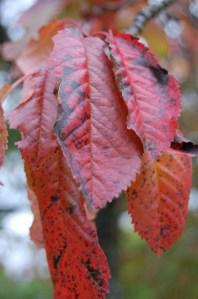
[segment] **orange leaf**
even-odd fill
[[[183,230],[187,215],[189,194],[191,189],[192,163],[192,158],[187,155],[173,151],[164,154],[156,161],[151,161],[145,155],[144,162],[140,175],[138,175],[136,182],[132,184],[127,193],[129,214],[130,212],[136,230],[142,238],[146,240],[151,248],[159,255],[165,250],[167,250],[178,238]]]
[[[10,84],[6,83],[0,88],[0,102],[2,103],[6,97],[7,97],[10,92],[12,88],[12,86]]]

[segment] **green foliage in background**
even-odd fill
[[[120,232],[119,244],[120,260],[120,282],[123,289],[123,297],[119,299],[197,299],[198,297],[198,236],[197,232],[198,228],[198,213],[190,213],[186,230],[182,237],[170,251],[166,253],[160,258],[155,256],[147,247],[144,241],[141,241],[137,235],[129,230],[125,233]],[[19,281],[15,282],[8,278],[1,270],[0,275],[0,299],[52,299],[51,285],[48,280],[35,279],[31,281]]]
[[[29,282],[27,281],[21,282],[23,281],[14,281],[5,276],[5,272],[1,271],[0,272],[0,298],[3,299],[51,299],[52,295],[50,283],[48,280],[42,280],[36,279]]]
[[[190,213],[186,229],[181,238],[170,250],[161,257],[157,257],[146,247],[145,242],[140,240],[136,234],[129,232],[121,235],[120,242],[120,253],[121,257],[120,264],[121,269],[120,274],[121,284],[124,290],[124,295],[123,299],[194,299],[198,298],[198,234],[198,213]]]

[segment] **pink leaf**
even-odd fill
[[[174,137],[177,127],[177,119],[180,113],[181,106],[179,89],[176,81],[165,69],[161,68],[156,59],[149,50],[134,37],[126,34],[120,34],[113,36],[110,32],[107,36],[108,47],[106,51],[112,62],[116,79],[124,100],[128,109],[127,128],[133,130],[141,139],[145,149],[151,156],[155,157],[167,150]]]

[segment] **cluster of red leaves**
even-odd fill
[[[179,236],[184,226],[187,213],[188,199],[191,186],[191,156],[183,152],[186,142],[181,138],[179,144],[176,135],[178,127],[177,120],[181,110],[180,93],[175,79],[164,69],[160,67],[156,59],[147,48],[131,35],[123,34],[102,33],[89,36],[82,33],[78,27],[68,23],[56,25],[51,27],[54,34],[60,25],[61,30],[53,37],[54,46],[52,51],[40,57],[46,58],[39,70],[40,56],[35,64],[34,73],[26,76],[22,98],[20,103],[10,116],[10,125],[21,132],[22,137],[18,145],[24,159],[29,191],[36,218],[32,230],[32,234],[37,243],[44,243],[46,251],[56,299],[75,298],[89,299],[104,298],[108,292],[108,282],[110,275],[106,259],[99,245],[95,227],[87,215],[104,206],[123,191],[126,191],[129,209],[136,230],[158,255],[170,247]],[[28,65],[28,55],[26,55],[24,68],[26,75],[32,64]],[[51,44],[47,38],[47,44]]]

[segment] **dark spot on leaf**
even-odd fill
[[[58,94],[60,83],[60,81],[57,81],[54,88],[53,93],[56,97]]]
[[[54,256],[53,259],[53,264],[55,269],[59,268],[58,267],[59,262],[61,257],[61,255],[57,255],[59,256]]]
[[[76,206],[71,204],[71,205],[66,208],[68,209],[66,209],[69,214],[72,214],[74,211],[76,207]]]
[[[51,201],[54,203],[58,201],[59,199],[60,198],[56,195],[52,195],[51,197]]]
[[[160,229],[160,235],[163,237],[167,236],[170,231],[170,228],[167,226],[163,227]]]
[[[101,273],[96,269],[95,270],[91,264],[90,260],[89,259],[86,261],[82,261],[82,263],[87,269],[92,279],[101,287],[103,286],[103,281],[101,277]]]
[[[159,84],[163,85],[167,85],[169,77],[168,76],[168,71],[166,69],[162,68],[158,65],[159,66],[154,66],[150,65],[149,68]]]
[[[59,255],[53,256],[53,264],[55,269],[57,269],[59,264],[60,260],[64,254],[67,247],[67,245],[66,240],[64,246],[62,249]]]
[[[136,198],[138,195],[137,191],[135,190],[133,190],[132,195],[132,196]]]

